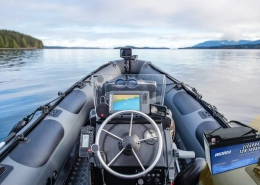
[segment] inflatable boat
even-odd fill
[[[230,184],[260,184],[257,173],[259,135],[257,131],[237,121],[229,121],[212,105],[204,101],[196,89],[174,78],[150,62],[139,60],[130,48],[120,48],[120,55],[123,59],[108,62],[76,83],[65,92],[58,92],[58,98],[40,107],[15,125],[5,140],[0,143],[0,185],[52,185],[56,184],[81,185],[113,185],[117,184],[132,185],[163,185]],[[244,152],[243,159],[233,155],[241,145]],[[37,119],[32,119],[37,111],[42,113]],[[254,153],[248,151],[254,147]],[[234,156],[235,160],[228,158]]]

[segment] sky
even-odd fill
[[[133,0],[129,1],[121,0],[18,0],[8,0],[1,2],[0,10],[1,14],[0,21],[0,29],[5,29],[17,31],[26,34],[42,40],[45,46],[64,46],[105,47],[109,48],[112,47],[129,45],[134,46],[166,47],[175,48],[189,46],[208,40],[219,40],[223,39],[230,40],[260,40],[260,0],[157,0]]]

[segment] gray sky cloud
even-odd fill
[[[45,45],[64,45],[73,46],[77,45],[86,46],[102,46],[111,47],[121,45],[131,45],[142,46],[145,44],[152,46],[158,46],[179,47],[193,45],[199,42],[212,39],[226,39],[231,40],[243,39],[258,40],[260,31],[260,13],[259,9],[260,5],[260,0],[220,0],[216,1],[194,0],[134,0],[130,2],[114,0],[97,0],[93,1],[89,0],[71,0],[55,1],[49,0],[45,1],[35,0],[8,0],[1,4],[0,9],[1,14],[6,16],[0,18],[0,29],[9,29],[21,32],[42,39]]]

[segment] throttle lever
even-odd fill
[[[195,158],[195,152],[191,151],[186,151],[177,149],[173,149],[173,156],[174,156],[178,158],[185,159],[190,158],[188,159],[192,158]]]
[[[193,151],[186,151],[178,149],[177,148],[176,144],[173,142],[172,145],[172,155],[177,158],[185,159],[190,158],[195,158],[195,152]]]

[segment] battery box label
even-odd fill
[[[253,164],[257,163],[260,156],[260,141],[256,141],[258,142],[252,142],[243,144],[239,144],[230,146],[220,147],[221,148],[212,149],[210,153],[211,157],[211,162],[212,174],[216,174],[234,169]]]

